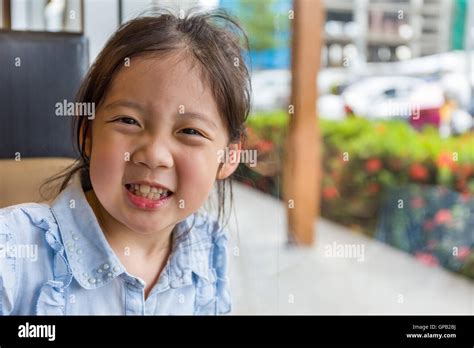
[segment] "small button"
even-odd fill
[[[72,239],[76,241],[80,239],[79,238],[77,235],[73,234],[72,238],[74,238]]]
[[[71,252],[75,251],[74,250],[74,247],[72,246],[71,246],[67,249]]]
[[[89,278],[88,282],[89,280],[89,283],[94,284],[96,283],[96,278]]]
[[[102,273],[103,271],[100,267],[97,271],[97,273]]]
[[[81,255],[82,253],[82,249],[77,249],[76,253],[77,251],[77,254]]]
[[[103,269],[106,270],[110,268],[110,267],[107,263],[103,265]]]
[[[114,267],[113,268],[114,273],[115,272],[119,272],[120,268],[121,267],[116,266]]]
[[[107,275],[109,277],[113,277],[113,275],[110,271]]]

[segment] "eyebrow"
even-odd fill
[[[135,109],[144,113],[145,113],[145,108],[140,104],[136,102],[129,100],[117,100],[106,105],[105,108],[111,108],[119,106],[127,107]],[[214,121],[213,121],[207,117],[201,114],[192,112],[183,112],[185,113],[181,113],[177,114],[181,117],[182,116],[198,119],[206,123],[216,129],[218,128]]]

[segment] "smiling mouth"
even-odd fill
[[[131,193],[136,196],[145,198],[154,201],[158,201],[164,198],[171,196],[173,192],[166,189],[162,188],[155,187],[144,184],[125,184],[126,189]]]

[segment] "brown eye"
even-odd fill
[[[140,126],[138,122],[132,118],[128,117],[120,117],[122,118],[118,118],[117,121],[130,125],[135,125]]]
[[[196,130],[192,128],[186,128],[180,131],[184,133],[186,134],[191,135],[203,136],[203,134]]]

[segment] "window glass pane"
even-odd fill
[[[11,0],[12,30],[19,30],[44,31],[50,31],[57,32],[61,31],[74,32],[81,32],[81,0]]]

